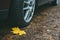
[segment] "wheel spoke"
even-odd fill
[[[29,11],[30,10],[26,11],[25,18],[23,19],[27,19],[27,18]]]
[[[24,3],[29,4],[30,4],[30,0],[29,2],[25,1],[24,2]]]
[[[35,0],[25,0],[24,3],[24,8],[23,8],[25,16],[24,15],[24,20],[27,22],[29,22],[31,19],[33,15],[35,6]]]
[[[30,3],[34,0],[30,0],[29,1],[25,1],[23,2],[30,5]]]
[[[25,10],[29,9],[29,5],[28,7],[23,8],[23,10]]]
[[[31,10],[33,8],[29,6],[26,7],[22,9],[25,10]]]

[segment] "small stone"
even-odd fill
[[[50,33],[52,31],[48,29],[47,28],[47,32]]]

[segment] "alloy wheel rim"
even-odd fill
[[[35,0],[24,0],[24,5],[23,9],[24,13],[24,21],[28,23],[28,21],[29,23],[32,18],[34,13],[35,5]]]

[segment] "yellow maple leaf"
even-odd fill
[[[25,35],[27,33],[25,31],[20,29],[21,28],[16,27],[12,28],[12,31],[10,31],[14,34],[19,35]]]

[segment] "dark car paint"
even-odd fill
[[[10,6],[9,6],[12,3],[11,0],[0,0],[0,20],[3,20],[7,18],[9,10],[8,10]],[[40,6],[49,2],[50,2],[55,0],[36,0],[36,4],[37,6]],[[15,0],[16,1],[16,0]],[[18,1],[18,0],[17,1]]]

